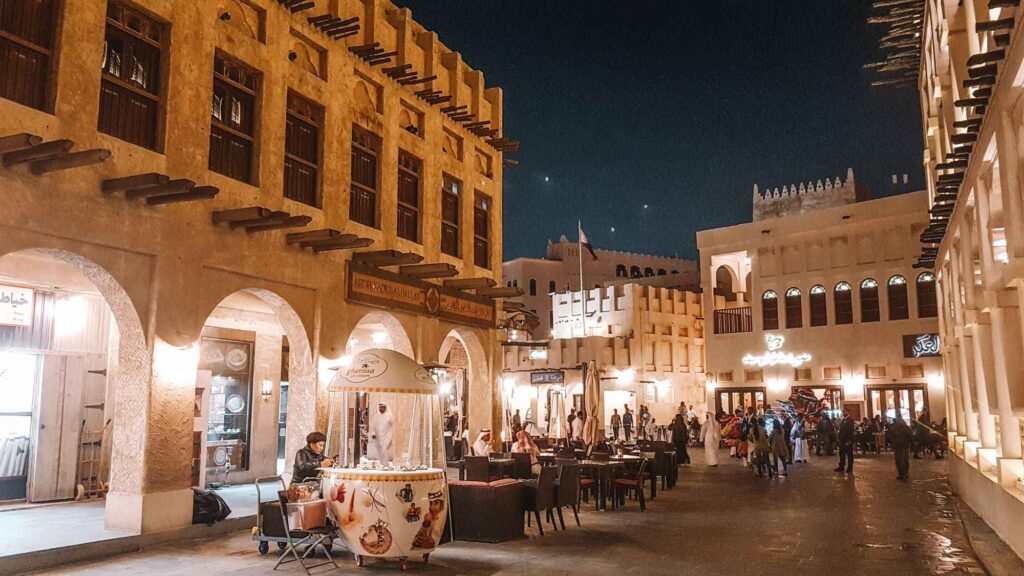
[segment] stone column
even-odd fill
[[[970,339],[973,347],[973,358],[976,392],[980,425],[980,440],[983,448],[997,448],[995,423],[991,413],[988,396],[988,385],[992,380],[993,371],[992,350],[992,337],[990,325],[979,323],[973,326],[973,333]]]
[[[1019,165],[1021,161],[1019,155],[1017,138],[1024,137],[1024,132],[1018,131],[1008,113],[1001,114],[996,129],[996,135],[999,163],[1000,180],[1004,211],[1006,222],[1005,233],[1008,255],[1011,260],[1024,257],[1024,208],[1022,202],[1019,175]]]
[[[972,377],[971,379],[973,354],[968,354],[966,348],[971,346],[970,337],[964,335],[959,343],[955,345],[959,355],[960,389],[966,422],[966,426],[963,431],[969,441],[979,441],[978,417],[973,407],[973,402],[970,391],[972,384]]]
[[[1013,331],[1008,329],[1008,324],[1015,321],[1009,308],[995,305],[990,311],[993,344],[992,353],[995,360],[995,368],[994,373],[1000,418],[1001,454],[1003,458],[1022,459],[1022,447],[1019,420],[1014,414],[1010,389],[1010,375],[1021,375],[1020,329]]]

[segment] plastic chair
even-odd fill
[[[330,541],[334,528],[326,526],[303,530],[295,530],[291,528],[288,518],[288,498],[287,491],[283,490],[278,493],[282,521],[285,531],[286,541],[284,550],[274,567],[275,572],[282,564],[297,561],[308,576],[311,569],[332,564],[336,570],[338,567],[331,555],[326,541]],[[327,557],[327,561],[310,565],[306,563],[319,546]],[[299,555],[298,546],[307,546],[305,553]]]

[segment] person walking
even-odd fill
[[[650,434],[649,425],[651,419],[651,415],[647,406],[641,405],[639,415],[638,413],[639,421],[639,431],[641,436],[646,439],[653,439]]]
[[[887,434],[887,438],[893,449],[894,459],[897,472],[897,479],[904,481],[908,479],[910,463],[910,452],[913,439],[912,432],[903,419],[901,415],[897,414],[895,422],[890,426]]]
[[[768,464],[768,457],[771,447],[770,442],[763,418],[753,419],[750,431],[750,435],[753,446],[753,465],[757,476],[761,477],[766,473],[771,478],[774,474]]]
[[[617,441],[619,438],[619,434],[620,428],[622,424],[622,419],[617,410],[618,409],[613,409],[613,414],[611,415],[610,422],[613,432],[613,439]]]
[[[717,419],[709,412],[706,412],[706,419],[702,425],[700,439],[704,444],[706,462],[709,467],[718,467],[718,451],[721,438],[721,426]]]
[[[836,432],[834,423],[829,415],[824,414],[818,427],[818,435],[819,441],[816,455],[822,456],[822,448],[824,448],[826,456],[830,457],[834,455],[834,439]]]
[[[791,440],[791,432],[794,425],[793,419],[787,414],[783,422],[784,440],[787,446],[787,464],[793,464],[794,449]]]
[[[690,458],[688,452],[688,438],[689,434],[687,424],[682,414],[677,413],[669,428],[671,435],[671,441],[676,447],[678,459],[680,465],[686,465],[690,464]]]
[[[625,441],[629,443],[633,426],[633,416],[629,409],[628,405],[624,407],[625,412],[622,417],[622,425],[623,425]]]
[[[803,430],[802,417],[799,417],[793,421],[793,425],[790,434],[790,438],[793,448],[793,462],[801,463],[802,462],[806,462],[805,445],[805,441],[803,438]]]
[[[777,419],[775,419],[770,436],[770,447],[772,459],[771,468],[775,473],[781,476],[787,476],[787,462],[789,455],[788,440],[783,422]],[[782,467],[781,474],[778,469],[780,462]]]
[[[840,424],[838,436],[839,452],[839,464],[835,471],[840,472],[853,473],[854,449],[855,439],[856,435],[854,422],[848,411],[844,411],[842,420]]]

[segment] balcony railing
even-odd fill
[[[714,310],[714,330],[715,334],[727,334],[749,332],[753,331],[752,315],[750,307],[736,308]]]

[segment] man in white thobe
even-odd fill
[[[487,456],[492,452],[491,441],[491,433],[489,429],[482,429],[472,447],[473,454],[477,456]]]
[[[706,419],[702,426],[701,433],[701,439],[704,443],[707,466],[718,467],[718,451],[721,438],[721,425],[713,415],[709,411],[706,415]]]
[[[378,406],[378,413],[374,414],[371,419],[370,428],[370,441],[371,447],[375,450],[369,450],[372,456],[375,451],[376,459],[385,464],[389,463],[393,460],[394,454],[394,448],[393,444],[394,436],[394,418],[388,407],[385,403],[381,402]]]

